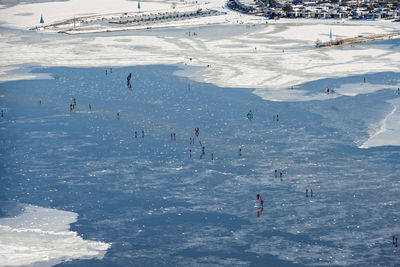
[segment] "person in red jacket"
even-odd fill
[[[259,194],[257,194],[257,200],[260,200],[261,206],[263,206],[263,200]]]

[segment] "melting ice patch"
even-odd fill
[[[23,213],[11,218],[0,218],[0,266],[13,266],[30,265],[51,266],[59,263],[63,261],[69,261],[75,259],[86,259],[93,258],[102,259],[107,250],[112,245],[108,243],[85,240],[74,232],[70,231],[70,224],[76,222],[78,214],[71,212],[45,208],[30,205],[26,205],[23,209]]]

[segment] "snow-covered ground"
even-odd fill
[[[168,32],[136,32],[82,36],[59,36],[55,34],[36,33],[32,34],[2,30],[2,61],[1,70],[3,74],[10,66],[24,64],[40,64],[46,66],[70,66],[117,65],[157,64],[183,63],[198,66],[212,66],[202,70],[200,79],[221,86],[273,89],[286,88],[293,85],[320,78],[348,76],[354,74],[374,72],[378,69],[382,71],[398,71],[400,52],[382,47],[367,47],[360,45],[353,47],[318,49],[313,48],[315,40],[327,41],[331,29],[335,38],[354,37],[360,35],[381,34],[400,30],[400,24],[386,21],[292,20],[269,21],[261,17],[242,15],[224,8],[224,1],[195,1],[179,2],[175,10],[203,7],[226,11],[226,15],[179,22],[175,25],[196,31],[190,26],[202,24],[217,23],[225,25],[240,25],[244,29],[237,32],[226,29],[228,33],[215,35],[207,34],[190,37],[183,32],[179,35],[169,36]],[[73,0],[64,2],[55,2],[19,5],[0,10],[3,26],[27,30],[39,24],[40,13],[44,15],[47,24],[81,15],[138,11],[134,1],[122,0],[114,1]],[[163,1],[157,2],[145,1],[140,3],[143,11],[173,11],[169,4],[175,1]],[[2,75],[1,80],[7,80],[8,76]],[[21,42],[27,36],[29,40]]]

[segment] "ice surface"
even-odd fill
[[[210,7],[227,11],[226,15],[215,18],[203,18],[198,21],[172,24],[178,29],[112,33],[78,36],[69,36],[31,32],[2,28],[0,38],[0,60],[0,81],[34,78],[30,66],[37,64],[44,66],[125,66],[155,64],[159,63],[198,66],[196,72],[180,71],[180,75],[199,81],[203,81],[221,86],[255,88],[254,93],[267,100],[280,101],[300,101],[325,100],[323,91],[312,93],[302,90],[290,90],[301,83],[331,77],[346,77],[351,75],[388,71],[399,71],[399,39],[377,43],[325,49],[315,49],[314,45],[315,39],[328,40],[331,29],[335,38],[344,38],[362,35],[388,33],[399,30],[399,24],[385,21],[370,22],[366,21],[304,20],[283,20],[276,22],[244,15],[223,9],[224,2],[217,0],[204,2],[178,4],[177,9],[201,7]],[[20,5],[0,10],[0,15],[6,20],[8,27],[26,28],[34,25],[42,10],[49,12],[49,22],[76,16],[82,13],[93,13],[97,14],[119,12],[125,8],[131,11],[132,1],[119,0],[118,4],[105,1],[101,4],[88,1],[83,5],[76,0],[64,2],[45,2]],[[355,95],[383,89],[380,85],[367,85],[348,84],[343,88],[337,88],[338,93],[344,95]],[[142,4],[144,9],[165,10],[171,4],[160,1],[146,2]],[[364,146],[375,146],[380,144],[397,145],[398,136],[391,135],[391,138]],[[221,24],[217,26],[197,27],[207,22]],[[372,136],[376,136],[376,124],[370,126]],[[188,36],[188,32],[197,32],[196,36]],[[36,78],[43,78],[46,74],[37,74]],[[21,21],[19,14],[26,14]],[[397,128],[390,133],[399,132]]]
[[[85,240],[74,232],[70,231],[70,224],[76,222],[78,216],[76,213],[52,209],[29,205],[23,205],[23,213],[11,218],[0,218],[0,266],[17,266],[35,264],[35,266],[51,266],[64,261],[68,261],[79,258],[96,258],[101,259],[110,246],[108,243],[98,242]]]
[[[314,49],[315,39],[327,40],[331,28],[335,38],[399,31],[400,24],[383,21],[291,20],[271,21],[226,10],[223,0],[179,2],[177,8],[208,7],[227,11],[227,15],[190,21],[187,25],[171,21],[169,29],[71,36],[25,30],[38,24],[42,12],[47,23],[79,16],[136,10],[136,1],[72,1],[40,1],[1,9],[0,50],[0,105],[4,113],[0,125],[0,180],[2,188],[0,199],[32,204],[14,218],[3,218],[0,239],[6,252],[2,257],[18,265],[40,261],[48,266],[62,262],[60,266],[153,266],[200,265],[342,266],[397,265],[398,249],[392,245],[392,236],[400,233],[398,222],[400,214],[399,187],[399,98],[395,93],[399,83],[399,40],[325,49]],[[144,1],[141,9],[170,10],[171,1]],[[258,192],[264,197],[264,210],[260,209],[255,197]],[[127,74],[132,72],[132,89],[128,89],[125,82]],[[163,66],[138,66],[153,64],[177,64],[183,68]],[[71,112],[69,108],[73,97],[77,97],[77,107]],[[305,197],[305,189],[314,189],[314,198]],[[255,113],[252,121],[244,116],[250,109]],[[275,169],[283,173],[282,179],[273,177]],[[335,89],[335,94],[326,95],[325,87]],[[194,135],[194,127],[200,127],[200,137]],[[205,155],[201,153],[200,142],[206,146]],[[176,141],[169,138],[172,132],[176,133]],[[210,22],[220,25],[203,27]]]
[[[51,240],[66,236],[84,248],[82,254],[58,254],[60,260],[79,258],[60,266],[165,265],[206,265],[341,266],[392,265],[397,259],[397,250],[392,244],[392,236],[399,233],[398,221],[400,208],[398,173],[399,149],[395,146],[388,146],[359,149],[375,129],[393,110],[399,99],[394,88],[398,83],[398,73],[386,72],[320,80],[299,85],[289,90],[321,98],[301,101],[272,101],[262,99],[246,89],[221,88],[174,75],[177,67],[159,66],[108,69],[102,68],[55,68],[34,70],[40,73],[50,73],[54,79],[7,82],[0,84],[0,103],[7,111],[0,125],[2,163],[1,168],[2,199],[55,208],[39,214],[36,225],[44,225],[43,219],[56,212],[64,222],[42,231]],[[257,192],[264,198],[264,210],[260,210],[255,198]],[[113,244],[101,260],[81,258],[103,255],[106,244]],[[323,94],[326,86],[337,89],[336,96]],[[352,88],[364,86],[369,90],[354,95]],[[126,76],[132,72],[132,91],[126,85]],[[74,96],[77,100],[77,109],[70,111],[69,106]],[[314,198],[305,197],[305,189],[314,189]],[[391,119],[397,111],[386,119],[387,133],[391,128]],[[250,108],[255,114],[251,121],[245,117]],[[283,173],[282,179],[274,177],[274,168]],[[11,228],[20,229],[21,223],[12,220]],[[195,127],[201,128],[199,138],[194,135]],[[205,154],[201,154],[200,141],[206,147]],[[67,226],[76,219],[76,213],[80,216],[68,231]],[[27,237],[27,232],[20,232],[22,241]],[[279,122],[272,120],[277,113],[280,118]],[[176,133],[176,140],[171,140],[171,133]],[[39,232],[28,233],[36,238]],[[194,138],[196,144],[190,144],[190,138]],[[59,210],[69,210],[75,213],[66,213]],[[99,249],[96,242],[104,242]]]

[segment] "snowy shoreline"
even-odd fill
[[[196,10],[182,10],[173,12],[143,13],[116,13],[108,15],[101,15],[85,17],[80,17],[42,26],[38,26],[31,29],[37,31],[57,31],[58,33],[75,34],[97,33],[122,31],[146,29],[161,28],[185,26],[186,25],[195,25],[197,24],[189,21],[197,18],[199,25],[206,25],[204,17],[225,15],[227,13],[214,10],[206,10],[198,9]]]

